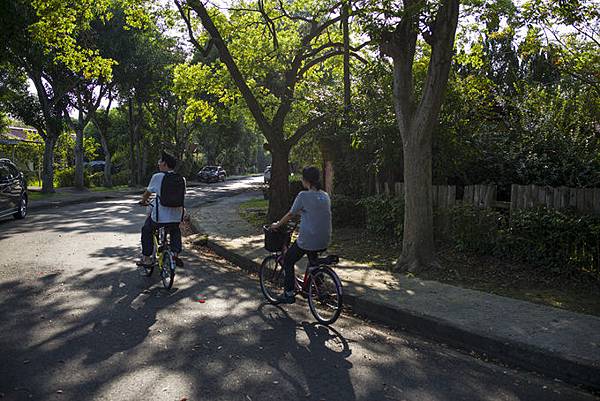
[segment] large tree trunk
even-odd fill
[[[83,166],[84,160],[84,149],[83,145],[84,133],[84,122],[83,113],[79,110],[78,117],[78,123],[74,125],[76,136],[74,152],[75,158],[75,168],[74,175],[75,187],[79,189],[84,189],[84,170]]]
[[[140,175],[140,183],[145,179],[147,175],[148,159],[149,147],[146,141],[143,141],[141,145],[142,147],[141,163],[140,164],[141,168]]]
[[[99,134],[102,148],[103,150],[105,163],[104,170],[104,186],[109,187],[113,187],[112,180],[112,172],[111,155],[110,151],[106,137],[102,131],[103,130],[99,130]]]
[[[128,98],[128,114],[129,148],[129,164],[130,176],[129,185],[133,186],[137,185],[138,181],[136,177],[136,174],[135,151],[134,147],[135,143],[135,135],[133,103],[132,98]]]
[[[413,74],[413,67],[416,49],[419,21],[424,11],[425,4],[414,0],[405,0],[404,4],[407,11],[393,32],[388,32],[383,35],[381,46],[382,51],[393,59],[394,69],[394,103],[396,117],[403,145],[405,192],[405,210],[403,240],[403,250],[397,265],[399,269],[415,272],[437,266],[433,233],[432,176],[432,132],[437,121],[447,84],[452,57],[452,52],[459,11],[459,0],[443,0],[438,10],[429,33],[422,36],[431,47],[431,56],[420,100],[415,97]]]
[[[423,133],[413,131],[404,135],[404,174],[405,206],[402,254],[398,262],[399,266],[403,269],[411,272],[436,265],[434,240],[433,235],[432,178],[432,136],[431,131]]]
[[[288,211],[290,206],[289,177],[290,168],[289,163],[289,148],[284,145],[280,145],[271,147],[272,161],[271,178],[269,192],[270,190],[268,217],[270,221],[275,221],[280,219]]]
[[[55,192],[53,184],[54,174],[54,150],[56,142],[56,136],[49,133],[45,139],[43,161],[42,188],[42,193],[53,193]]]

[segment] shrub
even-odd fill
[[[467,204],[460,204],[445,210],[437,210],[435,215],[436,225],[436,231],[439,236],[450,243],[459,250],[483,253],[495,253],[501,241],[502,233],[502,228],[506,226],[506,219],[499,213],[491,209],[478,208]]]
[[[404,199],[397,197],[392,197],[384,195],[377,195],[361,199],[358,203],[362,206],[364,212],[366,229],[374,234],[397,240],[402,238],[404,223]]]
[[[89,178],[90,186],[96,187],[103,186],[104,184],[104,173],[102,172],[97,172],[89,174]]]
[[[364,227],[365,223],[365,210],[362,204],[359,200],[343,195],[334,195],[331,200],[332,202],[332,222],[335,227]]]
[[[54,174],[54,183],[56,187],[68,187],[74,185],[74,167],[68,167],[60,170],[56,170]]]
[[[75,185],[74,173],[75,171],[74,165],[70,167],[65,168],[58,170],[56,170],[54,174],[54,185],[57,187],[71,187]],[[84,187],[90,187],[90,174],[84,170]]]
[[[559,210],[543,208],[524,209],[513,212],[509,223],[506,217],[493,210],[476,208],[470,205],[459,205],[439,213],[446,221],[443,232],[446,241],[459,250],[487,254],[511,257],[541,268],[540,272],[571,275],[576,271],[595,274],[596,279],[600,279],[600,216],[580,213],[573,210]]]
[[[304,190],[304,188],[302,184],[302,181],[297,177],[299,176],[292,176],[294,177],[290,177],[289,185],[290,201],[290,206],[293,202],[293,201],[300,192]]]
[[[547,267],[556,272],[569,273],[575,270],[593,271],[600,274],[600,216],[579,213],[574,210],[558,210],[543,208],[534,208],[515,211],[512,216],[505,246],[506,251],[534,265]]]
[[[113,186],[126,185],[130,184],[129,183],[130,175],[129,170],[125,169],[113,174],[112,175],[112,182]]]

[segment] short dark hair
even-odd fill
[[[305,167],[302,172],[302,176],[304,180],[305,180],[312,186],[318,188],[316,189],[321,189],[321,175],[319,169],[315,167],[311,166],[307,167]]]
[[[161,159],[169,168],[174,169],[176,165],[177,161],[175,157],[167,152],[166,151],[162,151],[161,155]]]

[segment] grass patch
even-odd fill
[[[120,186],[108,187],[95,187],[87,188],[83,191],[75,192],[68,191],[62,192],[57,188],[55,188],[59,191],[52,193],[44,193],[40,191],[36,191],[28,190],[28,196],[30,201],[47,200],[51,199],[56,200],[67,199],[73,196],[78,196],[82,193],[85,193],[86,190],[90,192],[102,192],[123,191],[131,188],[127,185],[118,185]]]
[[[29,191],[28,194],[29,201],[33,201],[50,199],[54,199],[58,198],[59,199],[66,196],[65,194],[49,193],[44,193],[36,191]]]
[[[129,185],[117,185],[119,186],[107,187],[101,186],[88,188],[90,191],[95,192],[99,192],[118,191],[128,189],[129,189]]]
[[[268,200],[260,199],[253,199],[240,204],[239,209],[240,216],[250,224],[255,227],[259,227],[259,228],[268,223],[267,218],[268,204]]]

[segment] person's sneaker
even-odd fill
[[[293,292],[289,293],[286,290],[286,292],[277,298],[278,303],[283,304],[291,304],[295,303],[295,295]]]
[[[152,263],[152,258],[149,256],[142,255],[136,262],[136,265],[139,266],[150,266],[154,263]]]

